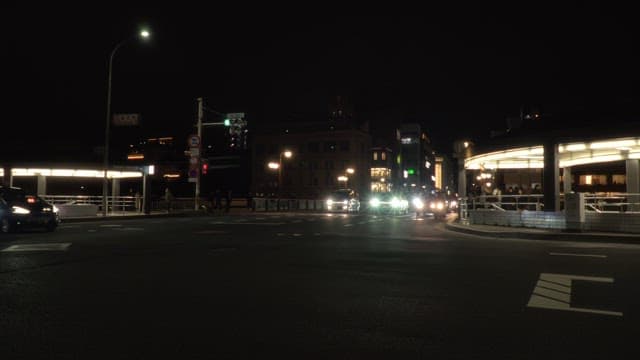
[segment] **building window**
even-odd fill
[[[373,160],[376,161],[378,160],[378,154],[377,152],[373,152]]]
[[[381,152],[381,160],[385,161],[386,159],[386,152],[382,151],[384,152]]]
[[[614,175],[616,174],[612,175],[612,183],[615,185],[619,185],[626,184],[626,175]]]
[[[605,175],[580,175],[579,180],[579,185],[607,185],[607,176]]]

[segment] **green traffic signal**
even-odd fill
[[[407,169],[407,173],[410,175],[414,175],[415,174],[415,170],[413,169]]]
[[[231,119],[224,119],[224,126],[230,126],[231,121],[229,120]]]

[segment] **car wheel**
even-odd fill
[[[0,231],[3,233],[8,233],[12,231],[13,229],[10,222],[7,218],[3,218],[0,223]]]

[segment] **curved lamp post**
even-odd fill
[[[109,163],[109,135],[110,129],[111,107],[111,98],[112,76],[113,60],[117,50],[129,41],[139,36],[141,38],[145,39],[150,36],[150,32],[147,30],[142,30],[139,34],[125,39],[118,43],[113,49],[110,54],[109,60],[108,75],[107,108],[106,108],[105,139],[103,165],[104,170],[103,179],[102,213],[105,218],[107,216],[108,208],[108,179],[107,174]]]

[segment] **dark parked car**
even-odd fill
[[[59,223],[58,210],[54,205],[48,203],[41,198],[34,195],[27,195],[21,188],[0,186],[0,231],[6,233],[22,228],[33,227],[40,227],[50,231],[54,231]]]

